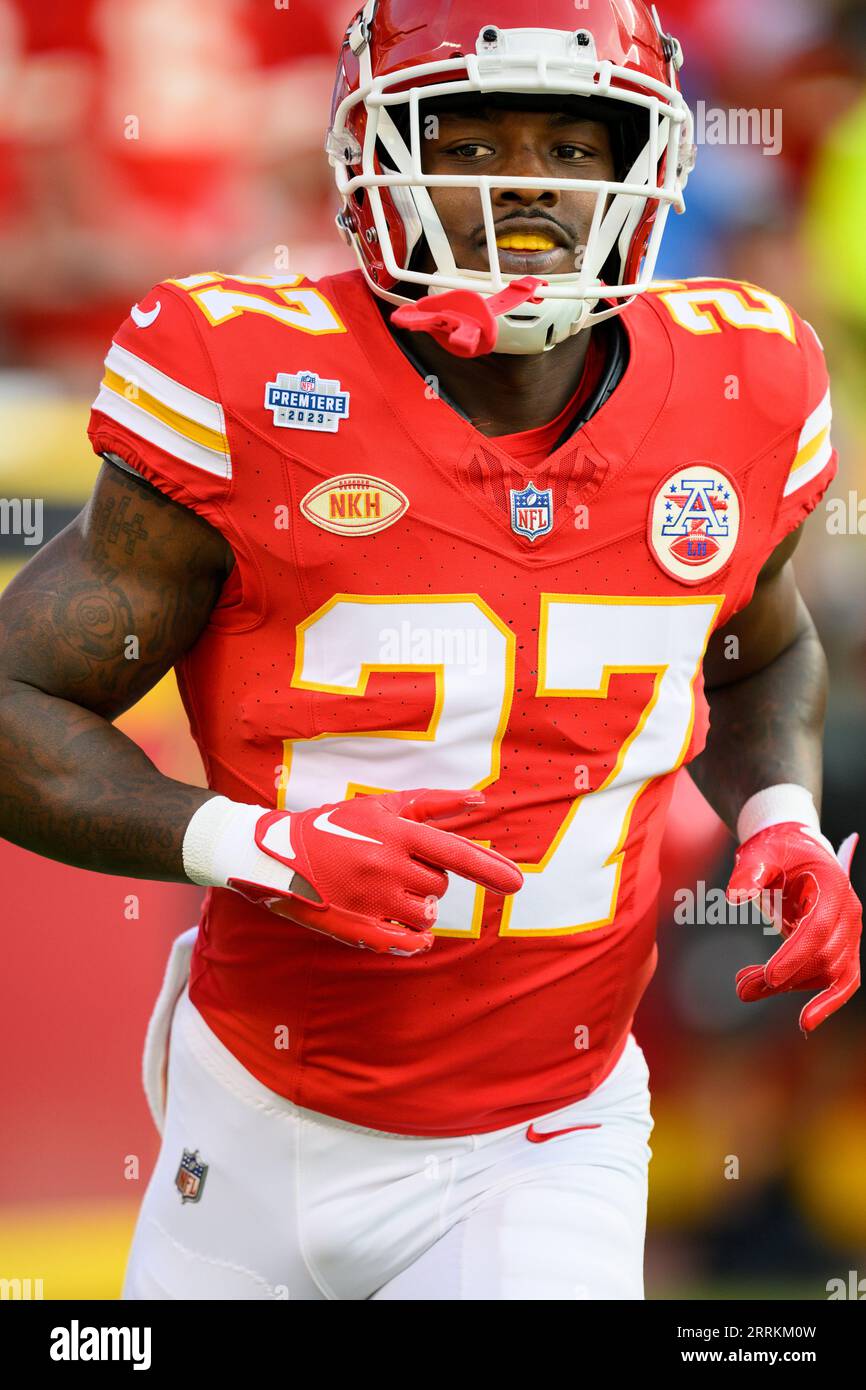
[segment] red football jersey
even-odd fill
[[[204,633],[177,668],[181,692],[212,788],[235,800],[299,810],[374,790],[483,787],[488,801],[459,828],[523,865],[525,887],[506,901],[452,876],[430,954],[406,960],[352,949],[281,919],[227,889],[207,893],[192,970],[191,998],[215,1033],[256,1078],[296,1103],[367,1127],[410,1134],[457,1135],[503,1127],[575,1101],[595,1087],[616,1061],[654,967],[659,848],[675,770],[703,748],[709,719],[700,670],[709,635],[748,602],[766,557],[817,502],[835,472],[827,375],[815,332],[772,295],[749,284],[710,280],[659,285],[624,311],[630,361],[611,398],[571,440],[528,474],[443,401],[398,348],[358,271],[318,282],[203,275],[162,283],[139,304],[112,344],[89,432],[95,451],[113,453],[222,532],[238,560]]]

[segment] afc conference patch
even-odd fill
[[[552,489],[540,490],[531,482],[524,490],[510,490],[511,508],[511,527],[516,534],[524,536],[533,542],[553,529],[553,496]]]
[[[655,559],[665,573],[684,584],[697,585],[716,575],[731,559],[738,539],[741,520],[741,500],[736,484],[721,470],[710,463],[696,463],[679,469],[665,480],[657,490],[651,502],[648,523],[648,543]]]
[[[294,374],[278,373],[275,381],[266,384],[265,408],[273,412],[275,426],[319,432],[336,433],[341,423],[350,417],[350,392],[342,391],[339,380],[322,380],[315,372],[303,371]]]
[[[175,1185],[184,1204],[188,1202],[198,1202],[201,1197],[208,1169],[208,1165],[200,1160],[198,1150],[192,1151],[184,1149],[182,1158],[175,1179]]]

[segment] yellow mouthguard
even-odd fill
[[[550,251],[556,249],[556,243],[550,238],[544,235],[507,234],[497,238],[497,246],[501,249],[521,251]]]

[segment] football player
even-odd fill
[[[207,886],[200,926],[176,943],[146,1043],[145,1084],[164,1141],[138,1223],[125,1290],[130,1299],[641,1299],[650,1119],[647,1067],[631,1023],[654,968],[659,849],[676,771],[685,764],[740,842],[731,895],[780,894],[781,949],[737,978],[742,1000],[805,990],[800,1027],[809,1034],[856,990],[860,910],[848,878],[852,841],[838,857],[819,829],[825,658],[790,565],[800,527],[835,475],[827,371],[815,331],[772,293],[735,280],[652,282],[661,235],[694,163],[691,117],[680,91],[681,48],[640,0],[369,0],[345,33],[327,144],[359,270],[317,282],[202,272],[166,281],[142,297],[111,343],[89,434],[105,465],[83,515],[26,567],[2,598],[1,833],[39,853],[93,870]],[[169,781],[111,723],[174,666],[210,790]],[[140,659],[125,660],[126,635],[139,637]]]

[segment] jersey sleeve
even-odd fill
[[[795,413],[793,441],[785,458],[781,492],[773,519],[771,540],[773,549],[815,508],[836,474],[839,459],[831,438],[832,413],[829,377],[820,340],[809,323],[794,316],[801,350],[801,375],[794,406]]]
[[[95,453],[113,456],[170,497],[208,517],[209,507],[225,498],[231,485],[232,464],[224,413],[213,368],[194,317],[195,311],[180,288],[164,281],[142,299],[116,333],[106,357],[99,393],[92,407],[88,434]]]

